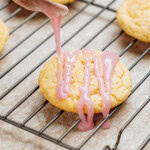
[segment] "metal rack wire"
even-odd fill
[[[40,137],[57,144],[65,148],[73,150],[78,150],[82,148],[87,142],[102,126],[123,104],[120,105],[111,111],[111,112],[93,131],[86,137],[82,143],[81,143],[76,147],[67,144],[62,141],[77,125],[80,121],[79,118],[62,136],[57,139],[54,138],[45,134],[44,131],[58,119],[64,112],[65,111],[60,111],[53,117],[51,121],[46,124],[39,132],[35,130],[32,128],[26,126],[27,123],[49,102],[47,101],[43,102],[36,110],[21,123],[16,122],[13,120],[7,118],[11,114],[21,105],[32,95],[39,89],[39,85],[32,90],[23,98],[12,108],[4,115],[0,115],[0,119],[17,127],[27,131]],[[115,13],[117,11],[109,7],[117,0],[113,0],[106,6],[101,5],[94,3],[94,0],[93,0],[89,2],[85,0],[79,0],[83,3],[85,3],[85,6],[62,25],[62,28],[81,13],[88,7],[92,5],[96,7],[101,8],[99,12],[94,16],[76,32],[63,43],[62,46],[64,46],[79,33],[89,24],[93,21],[99,16],[106,10]],[[122,134],[133,120],[142,110],[150,101],[150,96],[124,125],[120,130],[115,144],[113,148],[112,148],[108,145],[103,149],[107,150],[116,150],[120,142]],[[52,53],[45,58],[38,64],[34,67],[20,79],[15,83],[6,91],[1,95],[0,96],[0,100],[1,100],[6,96],[16,87],[22,82],[33,72],[38,68],[56,52],[55,49]],[[45,39],[32,49],[15,63],[11,66],[5,71],[0,74],[0,79],[2,78],[20,63],[31,54],[40,46],[53,36],[53,34],[49,34]],[[34,30],[22,40],[13,47],[6,53],[4,55],[0,56],[0,61],[2,61],[6,56],[10,54],[20,45],[49,22],[49,19],[46,19],[39,27]],[[112,18],[112,20],[101,29],[82,46],[81,49],[86,46],[111,25],[116,19],[117,18]],[[10,32],[10,36],[11,35],[22,26],[29,21],[35,16],[39,13],[38,12],[34,12],[28,17],[20,24]],[[130,72],[150,51],[150,48],[146,49],[143,53],[129,68]],[[150,69],[149,72],[139,81],[135,87],[133,87],[132,91],[129,97],[137,90],[150,75]],[[123,31],[122,31],[116,35],[110,42],[108,42],[106,46],[102,48],[102,52],[103,51],[120,37],[123,33]],[[124,55],[137,41],[135,38],[125,49],[124,49],[120,55],[120,57]],[[138,150],[139,150],[143,149],[150,140],[150,134],[148,134],[148,135],[143,141],[139,147]],[[23,8],[19,8],[4,20],[6,22],[23,10]],[[11,2],[10,0],[6,5],[0,8],[0,11],[7,7]]]

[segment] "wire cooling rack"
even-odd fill
[[[14,106],[4,115],[0,115],[0,120],[2,120],[17,127],[27,131],[40,137],[47,140],[59,145],[65,148],[72,150],[78,150],[82,148],[102,126],[114,113],[118,111],[118,110],[124,103],[120,105],[111,111],[109,115],[101,122],[92,131],[77,147],[73,147],[73,146],[63,142],[63,139],[77,126],[80,121],[79,119],[62,135],[57,139],[50,136],[43,132],[48,128],[64,113],[64,111],[60,111],[39,131],[36,130],[25,125],[41,110],[41,109],[45,107],[48,101],[44,102],[21,123],[15,121],[8,118],[15,110],[19,107],[30,97],[39,89],[39,85],[32,90]],[[98,4],[93,0],[91,1],[81,0],[79,1],[85,4],[85,5],[69,19],[62,25],[62,28],[83,12],[84,10],[90,6],[94,6],[97,10],[99,7],[99,12],[90,19],[87,23],[82,26],[69,38],[61,45],[63,46],[65,45],[85,28],[91,23],[99,16],[105,11],[109,11],[116,14],[116,10],[110,7],[113,4],[118,0],[113,0],[108,4],[106,6]],[[150,101],[150,97],[148,97],[135,113],[131,116],[118,132],[116,142],[112,148],[108,145],[105,146],[104,150],[116,150],[121,140],[121,138],[131,122],[135,119],[142,110]],[[29,76],[40,66],[56,52],[54,51],[33,68],[20,79],[0,95],[0,101],[4,98],[21,83]],[[34,48],[32,49],[20,59],[18,59],[16,63],[12,65],[6,70],[0,73],[0,80],[4,77],[20,63],[31,54],[40,46],[44,43],[49,39],[53,37],[53,34],[51,34],[48,36]],[[18,47],[34,34],[37,32],[49,22],[49,19],[46,19],[39,27],[35,29],[18,43],[14,46],[7,52],[0,56],[0,61],[3,61],[4,58],[12,53]],[[109,22],[100,30],[94,35],[87,39],[88,40],[81,48],[85,47],[104,31],[113,23],[117,20],[115,17]],[[30,15],[18,25],[14,27],[12,31],[10,32],[10,36],[28,22],[39,13],[38,12],[34,12]],[[137,84],[133,88],[131,93],[129,97],[136,92],[139,87],[143,84],[145,80],[149,78],[150,69]],[[150,47],[144,51],[140,57],[135,60],[135,61],[129,68],[130,72],[150,51]],[[138,150],[144,149],[150,140],[150,133],[147,133],[147,137],[143,137],[143,141],[139,144]],[[4,19],[4,22],[7,22],[23,10],[24,9],[19,7],[12,13],[8,17]],[[125,32],[121,31],[112,39],[106,45],[102,50],[103,51],[118,39],[118,38]],[[135,38],[131,43],[128,44],[126,48],[122,50],[120,57],[124,55],[137,41]],[[13,1],[9,1],[0,7],[0,11],[2,11],[8,7]]]

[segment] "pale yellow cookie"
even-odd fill
[[[75,0],[51,0],[51,1],[63,4],[65,4],[71,3]]]
[[[150,42],[150,0],[125,0],[124,2],[118,10],[117,13],[117,20],[119,24],[124,31],[131,36],[132,36],[135,38],[145,42]]]
[[[57,81],[58,83],[57,76],[58,65],[57,64],[58,58],[57,56],[53,56],[44,66],[40,73],[39,80],[39,82],[40,90],[44,97],[52,104],[58,108],[66,111],[71,112],[77,113],[77,103],[80,97],[80,86],[82,86],[84,81],[84,71],[85,69],[84,64],[85,62],[83,52],[82,54],[82,50],[78,56],[77,55],[77,60],[73,67],[73,70],[71,82],[71,86],[70,93],[68,98],[64,100],[60,100],[56,98],[57,88]],[[127,67],[119,60],[119,61],[116,66],[115,69],[112,79],[112,83],[111,96],[112,105],[111,107],[113,108],[123,102],[127,99],[131,91],[131,85],[132,87],[130,71],[129,72]],[[93,65],[94,61],[92,55],[89,51],[88,56],[89,54],[90,64],[90,73],[91,73],[89,89],[90,89],[90,97],[94,105],[94,109],[95,113],[100,113],[102,110],[102,98],[100,94],[96,76],[95,75]],[[96,55],[99,56],[103,53],[100,51],[96,51]],[[101,59],[99,59],[100,63],[100,68],[102,72],[102,68]],[[86,108],[84,108],[84,112],[87,112]]]
[[[7,41],[9,36],[9,32],[8,29],[4,23],[0,20],[0,53],[2,51]]]

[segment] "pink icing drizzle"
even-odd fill
[[[61,48],[60,37],[61,23],[62,19],[62,15],[65,15],[60,11],[64,10],[66,14],[68,12],[68,8],[67,7],[63,5],[57,4],[57,10],[55,5],[55,8],[52,4],[50,5],[49,6],[47,1],[36,0],[34,5],[36,6],[37,5],[40,11],[41,11],[50,18],[54,33],[55,37],[56,51],[58,56],[62,55],[61,54]]]
[[[64,55],[65,59],[65,63],[64,80],[63,77],[62,64],[63,60],[60,41],[60,31],[62,16],[55,17],[55,18],[50,15],[52,15],[47,7],[47,5],[41,5],[43,11],[51,20],[52,26],[54,31],[56,47],[56,51],[58,56],[58,83],[57,94],[57,98],[61,99],[65,99],[68,97],[70,89],[70,83],[72,76],[72,68],[76,61],[76,58],[79,52],[79,51],[74,52],[72,55],[66,51]],[[94,51],[93,50],[94,64],[94,68],[98,81],[100,92],[102,96],[102,111],[104,119],[109,113],[111,106],[111,99],[110,95],[111,91],[111,82],[112,76],[115,66],[119,59],[118,55],[116,53],[112,52],[104,52],[102,55],[102,63],[104,75],[104,79],[101,77],[103,76],[99,69],[100,68],[99,63]],[[84,49],[83,51],[85,58],[85,76],[84,85],[81,89],[81,94],[77,106],[78,111],[81,121],[78,126],[78,128],[82,131],[86,131],[92,129],[94,125],[93,121],[94,111],[93,105],[91,100],[90,97],[89,87],[90,73],[90,68],[89,70],[90,62],[88,56],[88,51]],[[102,126],[105,128],[109,128],[111,124],[109,120]],[[83,109],[84,105],[85,107],[86,105],[88,112],[87,116],[85,116]]]
[[[76,61],[76,58],[79,52],[79,51],[74,52],[71,56],[69,52],[65,52],[64,56],[65,58],[65,65],[64,78],[63,80],[62,62],[62,58],[60,42],[60,28],[61,24],[62,16],[60,16],[56,18],[51,18],[51,20],[55,36],[56,48],[57,53],[58,57],[58,79],[57,98],[60,99],[65,99],[68,97],[70,90],[70,83],[72,75],[72,68]],[[111,99],[110,95],[111,91],[111,80],[112,76],[115,66],[118,61],[119,58],[117,54],[113,52],[104,52],[102,55],[102,62],[104,74],[104,80],[103,80],[101,72],[99,70],[99,65],[97,57],[94,54],[94,69],[97,76],[100,89],[100,92],[102,96],[102,104],[103,102],[102,109],[103,116],[105,119],[109,113],[111,106]],[[81,87],[81,95],[77,107],[79,115],[81,121],[78,126],[79,130],[84,131],[86,131],[92,129],[94,125],[93,121],[94,111],[93,105],[91,99],[90,100],[89,85],[89,80],[90,76],[89,65],[88,51],[84,49],[83,52],[84,52],[85,60],[85,82],[83,87]],[[109,128],[111,124],[109,120],[103,125],[103,128]],[[86,117],[83,111],[83,107],[86,105],[88,112],[87,116]]]
[[[58,63],[58,81],[57,96],[58,99],[66,99],[68,97],[70,89],[70,83],[72,75],[72,68],[75,62],[76,62],[76,58],[79,53],[79,51],[75,51],[72,56],[71,56],[69,52],[65,52],[64,54],[65,60],[65,66],[64,77],[64,81],[63,79],[62,64],[62,56],[59,56]]]
[[[64,56],[65,58],[65,64],[64,81],[63,78],[62,64],[63,60],[61,47],[60,34],[61,25],[62,17],[63,16],[53,17],[50,11],[45,4],[44,6],[43,4],[43,9],[45,14],[50,18],[54,32],[55,38],[56,50],[58,58],[58,74],[57,76],[58,80],[57,97],[59,99],[66,99],[68,97],[70,89],[70,82],[72,75],[72,69],[73,65],[76,61],[76,57],[79,52],[79,51],[74,52],[72,56],[71,56],[69,52],[65,52]],[[55,14],[55,12],[52,13]]]
[[[93,121],[94,111],[93,105],[91,100],[90,97],[89,87],[90,71],[90,62],[88,56],[88,51],[84,49],[83,51],[85,58],[85,74],[84,85],[85,86],[81,87],[81,93],[80,98],[78,102],[77,107],[80,119],[81,119],[81,121],[78,125],[78,128],[82,131],[86,131],[92,129],[94,125]],[[83,107],[86,106],[88,110],[87,118],[85,115],[83,111]]]
[[[109,51],[107,51],[103,53],[101,58],[102,60],[103,72],[105,73],[102,75],[102,74],[99,69],[100,67],[98,59],[96,56],[95,52],[93,50],[94,64],[94,70],[97,77],[98,82],[101,95],[102,95],[102,111],[104,119],[109,113],[111,106],[111,82],[114,69],[119,59],[119,57],[116,53]],[[103,126],[103,128],[110,128],[111,124],[109,120],[108,121],[107,120]],[[103,76],[104,75],[104,78],[103,80]]]
[[[56,50],[58,57],[63,57],[59,55],[61,55],[61,49],[60,36],[60,32],[61,26],[62,16],[61,16],[54,18],[50,18],[51,20],[52,25],[54,32],[55,38]]]
[[[76,61],[76,57],[79,52],[80,51],[73,52],[75,53],[71,56],[69,52],[65,52],[64,56],[65,58],[65,64],[64,81],[63,79],[62,62],[63,62],[61,46],[60,36],[60,32],[61,26],[62,16],[54,17],[51,16],[48,9],[44,9],[42,10],[46,10],[45,13],[50,18],[54,32],[55,38],[56,50],[58,58],[58,74],[57,76],[58,80],[57,97],[59,99],[66,99],[68,97],[70,89],[70,82],[72,75],[72,69],[73,65]]]

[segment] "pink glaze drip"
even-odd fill
[[[42,12],[50,18],[54,33],[55,37],[56,51],[58,56],[62,55],[61,54],[61,48],[60,33],[61,27],[62,15],[64,15],[68,12],[68,8],[66,6],[58,4],[54,4],[56,5],[57,5],[57,9],[55,5],[53,4],[50,5],[48,1],[44,0],[46,1],[36,0],[35,5],[34,3],[35,7],[37,5],[40,11]]]
[[[93,50],[94,62],[94,70],[97,77],[98,82],[101,95],[102,95],[102,113],[104,118],[108,116],[111,106],[111,83],[112,77],[114,70],[115,67],[119,59],[119,57],[116,53],[109,51],[107,51],[103,53],[101,59],[102,59],[103,73],[104,71],[103,76],[99,69],[100,67],[98,59],[96,56],[95,52]],[[103,128],[110,128],[111,124],[109,120],[108,121],[107,120],[103,126]],[[103,78],[104,75],[104,80]]]
[[[54,32],[55,38],[56,50],[58,57],[62,57],[60,56],[61,54],[61,49],[60,36],[60,32],[61,26],[62,16],[58,16],[60,17],[52,18],[51,17],[51,21]]]
[[[65,99],[68,97],[70,90],[70,83],[72,75],[72,68],[75,62],[76,62],[76,58],[79,52],[79,51],[74,52],[72,56],[67,51],[64,55],[65,59],[65,63],[64,80],[63,77],[63,69],[62,71],[63,59],[61,50],[60,37],[60,31],[62,16],[54,17],[52,17],[49,10],[45,4],[43,3],[42,11],[51,19],[52,26],[54,31],[56,47],[56,51],[58,56],[58,73],[57,77],[58,79],[57,98],[60,99]],[[78,105],[78,111],[81,121],[78,126],[78,128],[82,131],[86,131],[92,129],[94,125],[93,120],[94,111],[92,102],[90,98],[89,87],[89,81],[90,75],[89,66],[90,64],[88,56],[88,51],[84,50],[83,50],[85,57],[85,82],[83,87],[81,87],[81,94]],[[88,113],[87,118],[84,114],[83,109],[84,105],[86,105],[88,110]]]
[[[65,99],[68,97],[70,90],[70,83],[72,76],[72,68],[76,61],[76,58],[79,52],[79,51],[74,52],[71,56],[71,53],[65,52],[64,56],[65,60],[65,64],[64,79],[63,78],[63,73],[62,66],[63,58],[61,48],[60,38],[60,34],[62,15],[58,15],[57,17],[52,17],[57,15],[56,14],[55,10],[57,9],[52,9],[50,10],[47,4],[40,1],[39,2],[41,11],[43,12],[50,18],[54,32],[55,38],[56,47],[56,51],[58,56],[58,79],[57,98],[60,99]],[[111,90],[111,82],[112,76],[115,66],[119,59],[118,55],[116,53],[112,52],[104,52],[102,55],[102,64],[104,72],[104,80],[102,76],[102,74],[99,70],[100,66],[97,58],[94,52],[94,69],[97,77],[101,95],[102,95],[102,111],[104,119],[109,113],[111,106],[111,96],[110,98]],[[82,131],[86,131],[92,129],[94,125],[93,121],[94,111],[93,105],[91,100],[90,98],[89,85],[90,75],[90,71],[89,66],[90,68],[90,62],[88,56],[88,51],[84,49],[83,51],[85,58],[85,76],[84,85],[81,89],[81,94],[77,107],[79,115],[81,121],[78,126],[78,128]],[[109,120],[102,126],[105,128],[109,128],[111,124]],[[84,106],[86,106],[88,110],[88,113],[86,117],[83,110],[83,109]],[[59,6],[62,7],[63,9],[63,6]],[[66,11],[67,13],[67,8]]]
[[[58,74],[57,76],[58,80],[57,97],[59,99],[66,99],[68,97],[70,89],[70,82],[72,75],[72,69],[73,65],[76,61],[76,57],[79,52],[80,51],[76,51],[71,57],[70,53],[66,52],[64,56],[65,58],[65,64],[64,81],[63,79],[62,62],[63,62],[61,46],[60,35],[61,23],[62,19],[62,15],[57,16],[58,17],[54,17],[52,16],[56,16],[56,10],[55,8],[54,10],[52,6],[50,10],[47,4],[42,2],[40,4],[40,9],[50,18],[52,25],[54,33],[55,38],[56,50],[58,58]],[[57,8],[63,8],[63,4],[61,7],[61,5]],[[66,11],[67,13],[67,8]]]
[[[86,131],[92,129],[94,125],[93,121],[94,111],[93,104],[90,98],[89,84],[90,76],[90,62],[88,56],[88,51],[84,49],[83,51],[85,58],[85,74],[84,85],[85,86],[81,87],[81,93],[80,98],[77,105],[78,113],[81,120],[81,121],[78,125],[79,130],[84,131]],[[88,113],[86,117],[83,110],[83,109],[84,106],[86,106],[88,110]]]
[[[75,51],[72,56],[71,56],[69,52],[65,52],[64,54],[65,60],[65,66],[64,77],[64,81],[63,79],[62,64],[62,56],[63,55],[59,56],[58,63],[58,81],[57,96],[58,99],[66,99],[68,97],[70,90],[70,83],[72,76],[72,68],[75,62],[76,62],[76,58],[79,53],[79,51]]]

